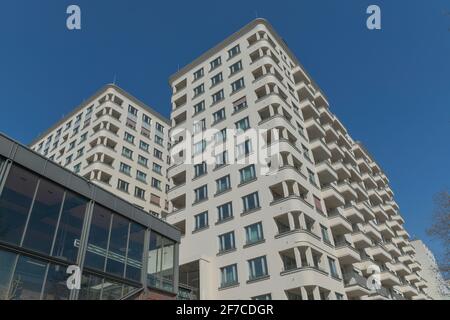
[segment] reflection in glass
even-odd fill
[[[84,217],[87,204],[87,200],[71,192],[67,192],[66,195],[58,229],[55,244],[52,255],[59,258],[67,260],[72,262],[76,262]]]
[[[104,282],[102,288],[102,292],[101,299],[104,300],[119,300],[122,296],[122,294],[123,284],[107,279],[104,279]]]
[[[125,261],[127,249],[127,244],[129,228],[129,221],[119,215],[114,215],[112,224],[108,255],[106,268],[106,272],[122,277],[124,275],[124,271]]]
[[[7,179],[2,193],[0,197],[0,240],[18,245],[20,243],[24,229],[25,224],[37,184],[38,178],[26,170],[16,166],[12,166]]]
[[[95,268],[103,271],[104,269],[105,263],[110,225],[111,217],[112,216],[109,210],[108,210],[103,207],[95,205],[90,228],[90,232],[86,254],[85,262],[85,266]]]
[[[40,299],[41,292],[43,284],[47,264],[38,260],[30,258],[21,255],[18,260],[13,279],[11,285],[9,295],[12,300],[36,300]]]
[[[69,298],[70,292],[67,286],[66,282],[69,276],[66,272],[67,268],[63,266],[59,265],[55,265],[51,264],[49,267],[48,274],[46,280],[45,287],[42,299],[45,300],[68,300]]]
[[[46,180],[41,179],[31,213],[25,236],[23,246],[43,253],[49,254],[50,252],[55,232],[63,197],[64,191],[62,188]]]
[[[8,294],[9,285],[17,255],[13,253],[6,251],[0,250],[0,300],[8,300],[11,298]]]
[[[100,300],[102,287],[103,279],[94,275],[86,273],[87,274],[83,273],[81,281],[81,285],[79,294],[78,299],[81,300]]]
[[[154,232],[151,232],[150,239],[148,263],[148,285],[153,287],[162,288],[169,291],[173,291],[174,260],[175,244],[176,243]]]
[[[127,258],[126,277],[131,280],[140,281],[141,277],[142,263],[144,247],[145,228],[135,223],[131,223]]]

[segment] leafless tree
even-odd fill
[[[447,190],[439,193],[434,197],[435,208],[433,216],[433,223],[427,231],[428,235],[440,241],[444,246],[444,252],[442,256],[438,259],[439,263],[439,267],[445,279],[450,279],[450,195]]]

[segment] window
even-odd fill
[[[81,157],[82,156],[84,152],[84,148],[80,148],[77,152],[77,158]]]
[[[199,113],[205,110],[205,102],[204,100],[194,105],[194,115]]]
[[[240,79],[236,81],[231,84],[232,92],[235,92],[245,87],[244,78],[240,78]]]
[[[322,206],[321,201],[319,198],[314,195],[313,195],[315,207],[318,212],[323,214]]]
[[[143,166],[146,167],[148,166],[148,159],[140,155],[138,157],[138,163]]]
[[[270,293],[266,294],[265,294],[257,296],[251,298],[251,300],[272,300],[272,297]]]
[[[175,242],[162,236],[155,232],[151,232],[148,257],[148,275],[147,273],[148,285],[154,287],[161,288],[168,291],[173,291],[175,252]]]
[[[126,126],[131,129],[134,130],[136,130],[136,121],[133,120],[129,118],[127,118],[126,122]]]
[[[335,294],[336,296],[336,300],[344,300],[344,296],[341,294],[336,292]]]
[[[135,187],[135,191],[134,196],[140,199],[145,200],[145,190],[138,187]]]
[[[195,223],[194,230],[200,230],[208,227],[208,213],[209,212],[205,211],[195,216]]]
[[[309,153],[309,149],[305,146],[302,143],[302,148],[304,156],[306,159],[311,161]]]
[[[249,245],[260,242],[264,240],[263,229],[262,224],[263,223],[259,222],[245,227],[246,241],[246,245]]]
[[[135,223],[131,222],[130,225],[130,232],[128,244],[127,260],[126,265],[126,278],[136,281],[140,281],[142,264],[141,262],[143,258],[144,248],[145,228]]]
[[[202,84],[194,88],[194,98],[202,94],[202,92],[203,94],[205,90],[204,89],[204,84]]]
[[[18,259],[14,274],[11,282],[17,286],[16,290],[13,289],[9,294],[11,300],[39,300],[45,277],[47,264],[39,260],[20,255]]]
[[[152,170],[157,173],[160,174],[162,174],[162,166],[156,163],[153,163],[153,165]]]
[[[73,172],[77,174],[80,172],[81,167],[81,163],[79,163],[75,165],[73,169]]]
[[[153,155],[158,159],[162,160],[163,158],[163,153],[159,150],[155,148],[154,150],[154,154]]]
[[[242,61],[239,61],[230,66],[230,76],[240,71],[241,69],[242,71]]]
[[[225,128],[214,134],[214,139],[217,144],[225,142],[227,137],[227,129]]]
[[[263,256],[248,260],[249,270],[249,280],[253,280],[264,277],[268,275],[268,270],[267,265],[266,256]]]
[[[226,203],[217,207],[218,215],[218,222],[219,222],[232,218],[233,216],[232,202],[227,202],[229,203]]]
[[[227,164],[228,164],[228,152],[226,151],[223,152],[215,156],[216,169],[217,168],[218,168]]]
[[[206,148],[206,142],[205,140],[201,140],[201,141],[194,144],[194,155],[197,155],[203,152]]]
[[[237,264],[233,264],[225,267],[220,268],[221,280],[221,287],[225,287],[237,284],[238,282]]]
[[[160,205],[160,197],[154,194],[151,194],[150,200],[150,204],[151,203],[159,207]]]
[[[242,197],[243,203],[244,213],[255,209],[259,208],[260,204],[259,203],[259,199],[258,192],[255,192],[246,196]]]
[[[122,152],[122,156],[126,157],[127,158],[132,160],[133,152],[133,151],[125,147],[123,147]]]
[[[250,124],[249,119],[250,118],[246,117],[242,119],[235,123],[236,129],[239,130],[245,131],[250,128]]]
[[[143,127],[141,129],[141,135],[149,139],[150,139],[150,130],[147,129]]]
[[[223,76],[221,72],[215,75],[215,76],[211,78],[211,84],[212,82],[211,87],[212,87],[218,84],[223,81]]]
[[[141,140],[139,146],[140,149],[147,152],[149,151],[149,144]]]
[[[85,266],[97,269],[104,271],[105,259],[107,250],[110,227],[112,216],[111,212],[105,208],[97,205],[95,205],[94,208],[88,241],[88,245],[97,249],[95,250],[86,250]],[[97,251],[98,250],[104,253],[102,254],[98,254]]]
[[[335,260],[329,257],[328,256],[328,260],[330,271],[330,273],[332,277],[339,278],[339,275],[337,271]]]
[[[219,235],[219,251],[220,253],[228,251],[236,249],[235,248],[235,242],[234,231]]]
[[[146,183],[147,181],[147,174],[144,173],[144,172],[137,170],[136,175],[136,179],[142,182]]]
[[[209,70],[211,71],[220,66],[222,62],[221,61],[221,57],[217,57],[217,58],[210,62],[211,69]]]
[[[68,150],[70,151],[71,150],[75,148],[76,141],[71,141],[73,142],[70,142]]]
[[[312,185],[316,186],[315,176],[314,172],[313,172],[309,169],[307,169],[309,181]]]
[[[200,201],[205,200],[208,198],[207,185],[204,185],[194,190],[195,198],[195,203]]]
[[[230,176],[228,175],[226,176],[225,176],[216,180],[216,185],[217,189],[216,194],[218,194],[230,189],[231,187]]]
[[[84,143],[82,142],[86,141],[87,137],[87,133],[88,132],[84,133],[80,136],[80,139],[79,144]]]
[[[223,108],[213,113],[213,124],[217,123],[225,119],[225,108]]]
[[[201,120],[194,122],[193,129],[193,134],[196,134],[205,130],[206,128],[206,121],[205,119],[201,119]]]
[[[247,103],[246,97],[244,97],[234,102],[233,103],[233,113],[235,113],[241,110],[246,108],[248,106]]]
[[[152,178],[151,182],[151,186],[159,190],[161,190],[161,181],[155,178]]]
[[[72,161],[73,156],[71,155],[70,155],[66,158],[65,165],[66,165],[70,164]]]
[[[161,133],[164,133],[164,126],[157,122],[156,121],[156,125],[155,126],[157,131]]]
[[[329,238],[328,229],[328,228],[322,225],[320,225],[322,237],[322,240],[326,243],[330,244],[331,243]]]
[[[129,133],[127,132],[125,132],[124,135],[124,140],[128,142],[133,144],[134,142],[135,137]]]
[[[163,146],[164,139],[161,137],[157,135],[155,135],[155,139],[154,139],[156,144],[161,145],[159,146]]]
[[[213,104],[217,103],[223,100],[224,98],[224,92],[225,91],[221,90],[217,92],[212,95]]]
[[[246,141],[238,145],[237,146],[236,154],[237,158],[238,158],[249,155],[252,151],[252,147],[251,140],[246,140]]]
[[[145,124],[149,126],[151,125],[151,119],[148,115],[144,114],[142,116],[142,120],[143,124]]]
[[[128,165],[122,162],[123,163],[120,163],[119,171],[127,175],[131,175],[131,166]]]
[[[202,163],[195,165],[194,166],[194,178],[200,177],[201,176],[207,173],[207,166],[206,162],[202,162]]]
[[[128,108],[128,113],[133,116],[137,117],[138,111],[138,110],[131,105],[129,105]]]
[[[235,46],[229,50],[228,49],[228,53],[229,59],[230,59],[239,54],[240,52],[240,47],[241,46],[237,45]]]
[[[256,178],[255,165],[251,165],[239,170],[240,174],[241,184],[255,179]]]
[[[129,187],[129,183],[128,183],[124,181],[119,179],[118,182],[117,188],[122,191],[127,192],[128,192]]]
[[[204,76],[204,69],[202,68],[194,72],[194,81],[199,79]]]
[[[118,276],[123,277],[125,268],[126,251],[123,250],[127,248],[129,225],[129,221],[125,218],[117,214],[113,214],[111,227],[109,239],[108,250],[106,262],[106,272]]]

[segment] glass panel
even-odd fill
[[[49,268],[48,275],[47,275],[45,287],[43,296],[43,300],[69,300],[70,291],[67,286],[67,279],[69,276],[66,272],[67,268],[63,266],[51,264]]]
[[[164,239],[164,246],[162,256],[163,260],[162,265],[163,289],[170,291],[173,291],[174,266],[175,246],[175,242],[168,239]]]
[[[37,184],[38,178],[29,172],[17,166],[13,166],[10,171],[0,198],[0,240],[18,245],[20,243],[28,214]]]
[[[30,217],[29,223],[26,231],[23,246],[44,253],[49,254],[50,252],[55,232],[64,192],[62,188],[46,180],[41,179],[36,197]]]
[[[38,260],[30,258],[24,256],[20,256],[17,263],[9,294],[12,300],[39,300],[43,284],[47,264]]]
[[[10,281],[12,276],[14,265],[17,255],[13,253],[6,251],[0,250],[0,300],[9,300],[8,292],[9,286]]]
[[[65,198],[64,205],[57,233],[54,250],[52,255],[56,257],[74,262],[76,261],[79,247],[83,222],[87,204],[87,200],[73,193],[67,192]]]
[[[129,224],[128,220],[118,215],[113,215],[113,221],[111,231],[110,242],[109,246],[107,264],[106,268],[106,272],[122,277],[124,274],[124,270],[127,247]]]
[[[128,251],[126,273],[126,277],[132,280],[140,281],[141,277],[142,263],[144,247],[145,228],[137,224],[132,223],[130,229],[130,233]]]
[[[123,296],[122,294],[123,284],[106,279],[104,279],[102,295],[101,296],[101,300],[118,300]]]
[[[159,274],[161,270],[162,252],[162,237],[158,234],[151,231],[150,238],[148,261],[147,281],[149,286],[160,287]]]
[[[105,260],[107,249],[108,239],[111,219],[112,215],[108,210],[100,206],[95,205],[90,228],[90,233],[89,237],[88,244],[85,261],[85,265],[88,267],[104,270]]]
[[[83,274],[82,277],[81,282],[81,286],[79,295],[78,299],[81,300],[100,300],[103,279],[99,277],[95,276],[91,274]]]

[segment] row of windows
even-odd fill
[[[232,94],[244,88],[245,87],[245,83],[244,78],[241,78],[231,83],[231,94]],[[225,99],[224,89],[221,89],[211,95],[212,100],[212,104],[216,104]],[[205,88],[204,84],[201,84],[193,89],[194,93],[193,99],[199,96],[205,92]],[[216,85],[220,82],[218,82],[214,84]],[[220,77],[218,78],[222,78],[220,73]]]
[[[268,277],[269,273],[268,269],[266,256],[262,256],[247,260],[248,272],[248,281],[252,281],[267,277]],[[220,268],[220,276],[221,282],[219,286],[223,288],[239,284],[238,275],[237,264],[233,264]]]
[[[222,65],[222,58],[220,55],[210,62],[210,72]],[[240,51],[240,47],[241,46],[237,45],[229,50],[228,51],[228,59],[231,59],[236,56],[242,51]],[[194,82],[195,81],[203,77],[205,73],[204,72],[204,68],[201,68],[197,70],[193,73]]]
[[[135,139],[135,137],[131,134],[127,132],[125,132],[124,135],[124,140],[134,145]],[[139,144],[139,148],[144,151],[147,152],[149,152],[150,146],[149,144],[141,140],[140,140]],[[163,152],[160,150],[156,148],[154,148],[153,151],[153,156],[157,158],[158,159],[163,160]],[[127,149],[126,153],[129,154],[131,153],[132,155],[132,151],[130,149],[126,148]]]
[[[250,124],[249,117],[245,117],[236,122],[235,121],[235,126],[236,130],[244,132],[250,128]],[[226,115],[225,108],[222,108],[212,114],[212,121],[213,121],[212,125],[215,125],[220,122],[226,119]],[[197,133],[205,131],[207,128],[206,122],[206,118],[204,118],[193,123],[193,134],[197,134]],[[226,128],[225,128],[221,131],[226,132]],[[220,139],[222,140],[218,142],[223,142],[224,140],[225,139]]]

